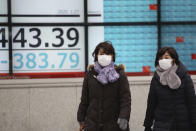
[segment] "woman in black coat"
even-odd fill
[[[155,62],[156,70],[151,82],[150,89],[148,97],[146,115],[144,123],[145,131],[152,131],[150,130],[157,131],[196,131],[196,99],[194,87],[193,82],[191,78],[183,64],[179,61],[177,52],[174,48],[170,47],[165,47],[160,49],[157,53]],[[153,124],[153,129],[150,128]]]
[[[114,66],[115,56],[113,45],[107,42],[103,42],[98,44],[93,53],[94,59],[95,64],[88,67],[88,71],[85,76],[83,84],[81,100],[78,111],[77,116],[78,121],[80,124],[80,129],[84,129],[84,131],[129,131],[129,126],[128,126],[131,108],[131,97],[130,90],[127,78],[122,65],[118,66]]]

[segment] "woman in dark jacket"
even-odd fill
[[[151,82],[150,89],[148,97],[146,115],[144,123],[145,131],[152,131],[151,127],[153,124],[153,131],[196,131],[196,99],[194,87],[193,82],[191,78],[183,64],[179,61],[177,52],[174,48],[170,47],[165,47],[160,49],[157,53],[155,62],[156,70]]]
[[[94,60],[95,64],[88,67],[88,71],[85,76],[83,84],[81,100],[78,111],[77,116],[78,121],[80,124],[80,128],[86,131],[129,131],[129,126],[128,126],[131,108],[131,97],[130,90],[127,78],[122,65],[118,66],[114,66],[115,58],[115,52],[113,47],[111,43],[105,42],[101,42],[103,43],[98,44],[93,53]]]

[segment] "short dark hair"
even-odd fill
[[[160,49],[157,51],[155,62],[155,67],[159,65],[159,59],[167,52],[171,57],[174,61],[175,64],[179,65],[180,64],[179,57],[176,51],[173,47],[164,47]]]
[[[93,58],[94,56],[94,62],[98,61],[98,54],[100,49],[103,49],[104,53],[108,55],[113,55],[112,61],[113,60],[115,63],[115,51],[113,46],[111,42],[109,41],[106,41],[99,43],[96,47],[93,53],[92,54]]]

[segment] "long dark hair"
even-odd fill
[[[173,47],[165,47],[161,48],[161,49],[157,51],[155,62],[155,67],[159,65],[159,62],[158,62],[161,57],[167,52],[171,57],[173,59],[175,64],[179,65],[180,64],[179,57],[176,51]]]
[[[114,47],[113,47],[111,42],[109,41],[104,41],[106,42],[102,42],[97,45],[93,53],[92,54],[93,58],[94,56],[94,62],[98,61],[98,54],[100,49],[102,49],[103,50],[105,54],[110,55],[114,56],[113,57],[112,59],[115,63],[115,52]]]

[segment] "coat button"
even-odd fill
[[[103,110],[100,110],[100,113],[103,113]]]

